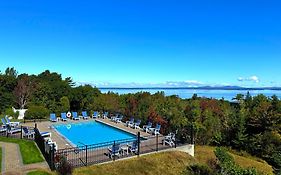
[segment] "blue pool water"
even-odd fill
[[[99,122],[93,121],[87,121],[89,122],[85,122],[66,124],[60,124],[54,125],[54,128],[62,135],[67,139],[73,144],[77,146],[85,144],[87,145],[92,144],[107,142],[116,140],[127,139],[132,139],[136,137],[135,135],[126,132],[118,129]]]

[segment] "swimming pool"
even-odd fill
[[[102,123],[101,122],[93,121],[88,121],[88,122],[60,124],[53,125],[56,130],[64,137],[73,144],[73,145],[78,146],[85,144],[86,145],[100,143],[124,139],[132,139],[136,138],[136,136],[127,132],[121,130]]]

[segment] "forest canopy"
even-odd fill
[[[147,92],[141,92],[134,94],[128,94],[120,95],[115,93],[109,92],[105,94],[101,93],[99,89],[90,85],[77,86],[70,76],[63,79],[61,74],[47,70],[37,75],[20,74],[13,68],[8,68],[0,74],[0,110],[1,116],[5,115],[12,107],[19,108],[28,108],[26,118],[47,118],[52,111],[58,115],[62,112],[71,111],[79,111],[86,110],[90,113],[94,111],[108,111],[112,113],[121,113],[125,116],[125,120],[132,116],[142,120],[142,125],[151,120],[154,124],[159,123],[163,126],[161,131],[162,133],[177,132],[179,140],[186,142],[190,141],[191,128],[195,137],[194,141],[196,144],[222,146],[230,147],[240,151],[244,151],[264,159],[272,165],[278,172],[281,167],[281,100],[276,96],[268,97],[261,94],[253,97],[248,93],[247,95],[237,94],[235,104],[228,101],[197,97],[196,93],[191,99],[182,99],[177,96],[167,96],[162,92],[151,94]]]

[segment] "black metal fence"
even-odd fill
[[[35,135],[34,140],[39,148],[45,159],[49,165],[52,170],[54,170],[55,169],[54,160],[55,147],[54,143],[49,143],[47,138],[46,140],[45,137],[43,137],[37,127],[34,128]]]
[[[174,147],[176,147],[176,144],[168,144],[164,142],[165,137],[159,135],[147,137],[140,137],[140,134],[138,133],[137,137],[133,139],[118,140],[114,141],[90,145],[86,145],[73,148],[58,150],[55,154],[56,166],[59,166],[60,158],[63,157],[74,167],[78,167],[90,165],[105,162],[114,161],[117,159],[119,159],[139,155],[141,154],[153,152]],[[111,151],[117,146],[117,151],[113,152]]]
[[[146,153],[155,152],[177,146],[176,140],[167,140],[166,136],[158,135],[146,137],[140,137],[140,133],[137,134],[135,138],[120,140],[88,145],[83,145],[83,143],[79,146],[56,150],[54,144],[48,144],[45,138],[41,136],[39,130],[35,127],[35,141],[43,154],[51,169],[54,170],[58,168],[61,164],[63,159],[65,160],[74,167],[79,167],[91,165],[105,162],[114,161],[118,159],[135,156]]]
[[[137,138],[133,139],[130,139],[120,140],[109,142],[100,143],[98,144],[86,145],[75,147],[57,150],[54,155],[56,157],[54,157],[56,168],[60,165],[62,159],[66,159],[73,167],[77,167],[86,166],[90,165],[104,162],[113,161],[119,158],[127,157],[135,155],[139,154],[138,153],[137,149],[134,148],[134,152],[130,146],[133,146],[134,142],[137,143]]]
[[[49,140],[47,137],[43,137],[38,129],[35,123],[35,127],[18,126],[17,128],[6,128],[6,130],[0,132],[0,136],[13,138],[34,140],[45,158],[51,169],[54,170],[58,168],[61,164],[62,160],[65,160],[74,167],[79,167],[91,165],[105,162],[114,161],[117,159],[120,159],[158,151],[167,149],[175,147],[182,145],[180,140],[176,140],[176,135],[172,136],[154,135],[143,137],[140,136],[140,132],[138,132],[135,138],[120,140],[88,145],[84,145],[83,143],[79,146],[62,149],[57,150],[56,146],[53,142],[49,142]],[[11,132],[11,130],[15,131],[15,129],[18,129],[17,132]],[[33,133],[33,135],[29,134]]]

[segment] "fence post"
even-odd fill
[[[23,128],[21,124],[21,126],[21,140],[23,137],[22,130]]]
[[[86,144],[86,167],[88,164],[88,146]]]
[[[194,136],[193,123],[191,126],[191,144],[194,144]]]
[[[8,138],[9,137],[9,133],[11,130],[11,126],[7,124],[6,127],[6,137]]]
[[[138,150],[138,154],[137,154],[139,157],[140,153],[140,132],[138,132],[137,137]]]
[[[54,152],[54,146],[55,148],[54,142],[51,147],[50,154],[50,159],[51,169],[54,170],[55,168],[54,155],[55,157]]]
[[[111,151],[113,152],[113,156],[112,154],[113,158],[113,161],[115,161],[115,142],[114,140],[113,146]]]
[[[176,131],[174,137],[175,137],[174,144],[175,149],[177,146],[177,131]]]
[[[158,134],[156,132],[156,151],[158,151]]]

